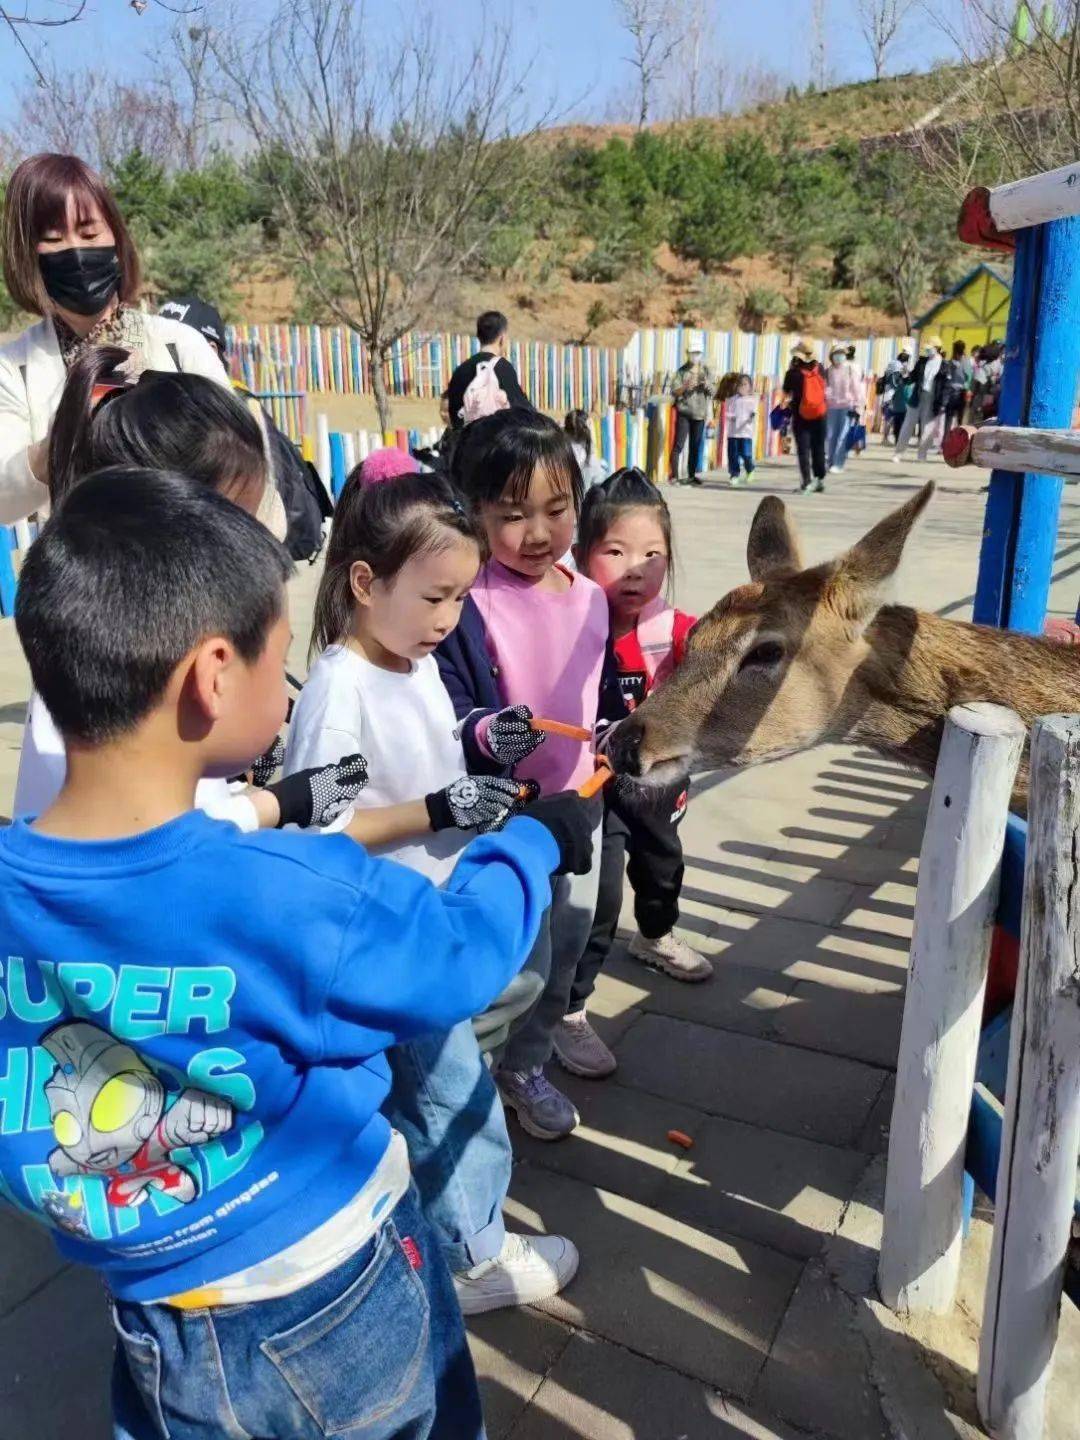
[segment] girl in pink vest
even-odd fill
[[[622,469],[587,492],[583,505],[575,554],[580,570],[604,589],[610,610],[615,655],[624,699],[631,710],[681,662],[695,618],[671,606],[664,595],[671,569],[671,524],[669,510],[661,494],[639,469]],[[621,904],[624,862],[632,885],[638,930],[628,946],[630,955],[682,981],[703,981],[713,973],[710,963],[675,933],[684,868],[678,826],[686,809],[688,778],[642,802],[620,792],[617,784],[607,788],[598,904],[590,940],[576,974],[567,1021],[583,1013],[601,967],[614,940]],[[574,1069],[573,1058],[557,1036],[556,1053],[567,1068]],[[581,1068],[577,1073],[608,1073],[616,1067],[613,1056],[607,1071]]]

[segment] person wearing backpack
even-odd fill
[[[333,506],[325,485],[312,464],[304,460],[296,446],[280,429],[253,393],[241,381],[233,379],[232,387],[259,421],[264,433],[273,478],[284,509],[287,525],[284,542],[293,560],[314,563],[324,544],[323,522],[333,515]],[[228,353],[224,320],[215,307],[195,296],[165,301],[158,313],[199,332],[218,355],[228,372]]]
[[[509,349],[509,320],[499,311],[487,311],[478,317],[475,331],[481,348],[457,366],[450,378],[446,391],[450,425],[455,429],[460,429],[472,420],[493,413],[500,408],[532,407],[520,384],[514,367],[507,357]],[[469,415],[465,413],[466,397],[471,388],[474,392],[470,398]],[[496,388],[505,396],[505,405],[499,403],[495,397]],[[485,367],[478,378],[477,373],[481,366]]]
[[[827,413],[826,378],[811,349],[805,342],[801,342],[792,349],[790,367],[783,380],[784,404],[790,406],[792,413],[792,427],[796,445],[801,478],[800,491],[820,493],[825,490]]]

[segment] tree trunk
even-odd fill
[[[372,349],[371,358],[371,373],[372,389],[378,413],[380,430],[385,432],[393,427],[393,422],[391,400],[385,384],[385,369],[388,358],[388,349]]]

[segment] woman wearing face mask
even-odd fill
[[[111,193],[96,173],[75,156],[43,154],[26,159],[15,169],[8,184],[3,220],[3,270],[7,287],[17,306],[41,319],[0,350],[0,524],[10,524],[44,507],[48,501],[48,434],[70,366],[88,348],[102,344],[119,345],[133,354],[133,368],[200,374],[228,386],[226,372],[205,338],[178,322],[139,311],[140,268],[137,253]],[[268,485],[267,508],[280,499]],[[261,515],[271,529],[276,529],[270,517]]]

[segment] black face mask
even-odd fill
[[[56,305],[77,315],[90,316],[102,313],[116,293],[121,279],[121,270],[115,246],[68,247],[58,251],[40,253],[38,257],[46,292]]]

